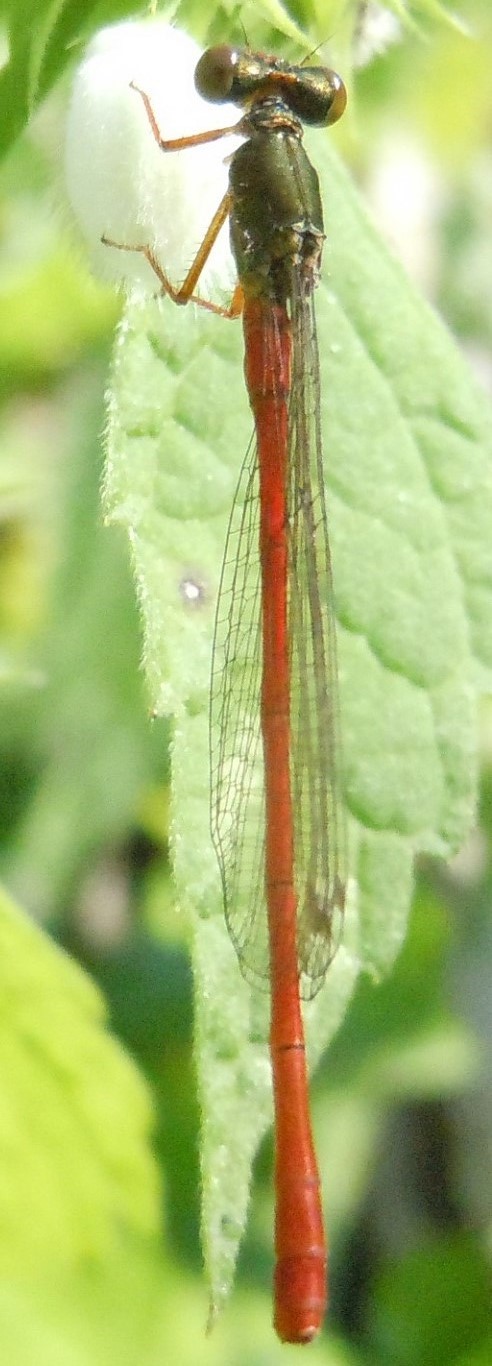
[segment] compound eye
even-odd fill
[[[206,50],[198,61],[195,71],[194,81],[197,92],[208,101],[214,103],[220,103],[227,102],[231,95],[239,54],[233,47],[224,44]]]
[[[347,95],[346,88],[341,78],[334,72],[330,72],[332,95],[329,106],[329,111],[326,120],[326,125],[330,125],[336,122],[343,115],[347,102]]]

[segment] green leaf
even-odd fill
[[[143,1238],[155,1234],[158,1218],[157,1180],[148,1145],[151,1117],[148,1094],[135,1068],[115,1042],[105,1034],[103,1004],[94,986],[63,952],[59,950],[3,895],[0,901],[0,962],[2,1017],[0,1037],[2,1182],[0,1190],[1,1258],[2,1274],[44,1272],[48,1266],[76,1266],[82,1259],[96,1260],[117,1245],[122,1229]]]
[[[139,661],[140,643],[134,597],[124,543],[116,534],[108,535],[100,520],[100,435],[103,419],[101,390],[88,375],[71,394],[71,428],[66,431],[56,480],[49,480],[40,431],[26,455],[32,482],[31,503],[42,527],[49,524],[57,569],[52,584],[43,647],[35,659],[43,686],[33,690],[29,714],[40,764],[28,803],[21,805],[18,821],[10,820],[7,843],[2,849],[2,865],[9,885],[40,921],[65,914],[72,901],[74,884],[102,852],[119,845],[134,820],[142,786],[153,781],[153,737],[143,703]],[[8,772],[12,718],[7,707],[2,730],[3,751]],[[17,429],[13,431],[12,442],[19,469],[23,455]],[[37,591],[43,591],[43,569],[38,559],[33,570]],[[53,437],[46,437],[46,450],[53,459]],[[53,303],[68,348],[71,342]],[[44,282],[39,296],[35,288],[34,299],[47,298]]]
[[[193,1352],[198,1336],[203,1333],[204,1304],[192,1280],[172,1279],[169,1267],[154,1246],[144,1245],[140,1240],[123,1235],[102,1264],[87,1260],[75,1268],[60,1266],[55,1275],[40,1271],[33,1278],[3,1276],[0,1286],[0,1339],[3,1355],[12,1366],[86,1366],[109,1366],[116,1361],[129,1366],[154,1366],[165,1357],[166,1344],[183,1340],[178,1360],[183,1363],[194,1360]]]
[[[24,127],[37,106],[72,59],[72,48],[75,43],[86,40],[105,18],[110,22],[131,11],[132,7],[128,0],[116,0],[106,5],[103,0],[84,0],[83,7],[78,0],[11,0],[6,7],[9,37],[9,59],[0,72],[0,155],[6,152]]]
[[[412,1366],[416,1362],[431,1362],[437,1366],[447,1366],[451,1363],[473,1362],[484,1344],[490,1344],[490,1270],[485,1249],[478,1248],[469,1234],[461,1231],[429,1241],[426,1246],[415,1250],[383,1272],[374,1288],[374,1358],[389,1360],[397,1366]]]
[[[475,798],[475,687],[490,685],[492,659],[489,530],[492,514],[490,409],[443,326],[417,295],[370,225],[350,180],[319,135],[312,143],[322,184],[327,234],[324,273],[317,300],[323,393],[322,414],[337,613],[346,800],[352,819],[352,869],[360,888],[351,892],[346,936],[325,988],[306,1012],[310,1060],[314,1062],[342,1018],[360,966],[378,974],[389,967],[403,939],[410,897],[412,860],[416,849],[446,854],[463,840],[472,820]],[[223,925],[219,879],[208,830],[208,698],[213,617],[228,513],[251,426],[243,385],[241,326],[191,310],[175,310],[167,299],[130,302],[116,347],[109,423],[106,501],[110,517],[129,531],[145,635],[145,665],[155,709],[174,712],[173,775],[174,864],[179,901],[194,918],[198,1072],[203,1112],[203,1234],[214,1307],[227,1293],[246,1213],[252,1156],[271,1118],[267,1002],[252,995],[242,981]]]

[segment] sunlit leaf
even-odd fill
[[[77,1265],[81,1260],[101,1257],[117,1242],[122,1229],[139,1236],[155,1234],[158,1217],[156,1174],[148,1147],[152,1115],[147,1091],[134,1066],[105,1031],[104,1009],[97,991],[81,971],[3,896],[0,905],[0,962],[2,1021],[0,1050],[2,1178],[0,1193],[2,1235],[1,1260],[4,1273],[44,1271],[47,1265]]]

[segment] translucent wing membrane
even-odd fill
[[[327,524],[319,411],[319,365],[313,297],[294,294],[292,305],[293,348],[289,435],[289,597],[291,771],[295,848],[295,886],[297,901],[299,966],[303,996],[314,996],[322,983],[341,937],[345,892],[345,825],[341,797],[341,761],[336,646],[332,579]]]
[[[290,776],[294,822],[294,881],[297,909],[297,936],[300,984],[303,997],[316,995],[340,939],[345,891],[344,825],[340,797],[340,758],[335,629],[317,398],[319,385],[318,356],[312,296],[302,297],[294,284],[291,306],[292,350],[287,504],[289,564],[288,595],[290,711]],[[270,968],[265,897],[265,807],[261,721],[261,607],[259,545],[259,489],[256,442],[251,442],[236,493],[228,534],[216,621],[211,699],[212,831],[222,875],[226,920],[245,977],[267,989]],[[273,356],[266,361],[273,371]]]
[[[222,878],[226,922],[244,974],[250,979],[262,979],[265,989],[268,985],[268,942],[264,882],[264,792],[260,705],[262,659],[261,644],[258,476],[256,442],[251,440],[236,491],[228,531],[216,617],[211,690],[211,826]]]

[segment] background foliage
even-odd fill
[[[266,1358],[280,1352],[269,1327],[271,1204],[269,1145],[260,1154],[250,1228],[241,1257],[238,1289],[210,1340],[202,1338],[206,1311],[198,1228],[198,1117],[191,1057],[192,1001],[186,923],[175,911],[168,861],[168,723],[147,721],[139,626],[123,537],[101,526],[99,503],[104,397],[118,300],[92,282],[63,222],[61,168],[67,60],[95,27],[129,12],[123,3],[86,4],[81,35],[80,5],[25,3],[3,7],[11,57],[0,76],[2,146],[11,148],[1,172],[0,353],[2,708],[0,720],[2,857],[5,881],[18,903],[2,905],[1,1167],[0,1344],[11,1363],[154,1362],[171,1350],[176,1360]],[[490,1360],[489,1280],[492,1090],[486,1042],[490,1024],[490,724],[484,709],[481,730],[482,792],[478,830],[455,867],[421,867],[408,941],[390,978],[377,988],[365,977],[314,1082],[315,1120],[331,1225],[332,1309],[329,1334],[313,1351],[331,1362],[478,1363]],[[382,222],[490,387],[490,105],[489,72],[492,45],[485,0],[460,5],[472,36],[443,21],[443,6],[423,0],[405,14],[420,25],[355,72],[344,151]],[[270,0],[238,12],[225,4],[214,12],[193,0],[177,13],[198,39],[242,34],[273,48],[283,40],[267,26],[277,21],[292,52],[296,21],[313,47],[326,37],[326,5],[291,5],[288,16]],[[330,59],[345,72],[351,70],[354,5],[332,4]],[[43,934],[26,919],[25,910],[44,926]],[[104,999],[113,1037],[104,1032]]]

